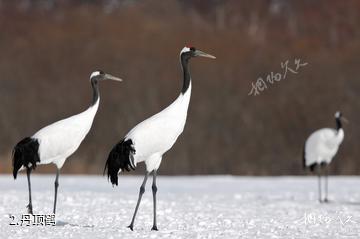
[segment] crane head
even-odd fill
[[[342,113],[339,111],[338,110],[335,114],[335,118],[341,118],[342,117]]]
[[[343,121],[346,123],[350,122],[344,117],[340,111],[337,111],[335,114],[335,118]]]
[[[92,74],[90,75],[90,79],[91,81],[95,81],[97,82],[103,80],[112,80],[121,82],[123,80],[119,78],[106,73],[101,70],[99,70],[92,72]]]
[[[214,59],[216,59],[216,57],[207,53],[201,51],[196,49],[196,48],[192,46],[190,47],[186,46],[181,50],[180,55],[182,59],[183,57],[187,60],[193,57],[199,57],[197,56],[204,57]]]

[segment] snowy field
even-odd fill
[[[346,238],[360,238],[360,177],[330,177],[329,192],[330,203],[324,204],[317,203],[317,182],[315,177],[236,177],[226,176],[192,177],[158,177],[158,232],[150,231],[152,224],[152,209],[151,180],[149,180],[138,215],[133,232],[126,227],[130,222],[138,194],[138,189],[142,181],[142,177],[121,176],[119,180],[119,187],[112,188],[104,176],[60,176],[60,182],[56,226],[11,226],[10,215],[14,215],[18,221],[22,214],[27,214],[26,207],[28,198],[26,178],[23,173],[15,182],[10,175],[0,176],[0,238],[151,238]],[[34,214],[50,214],[52,210],[54,175],[48,176],[32,175],[33,201]]]

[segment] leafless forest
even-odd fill
[[[193,1],[179,0],[124,0],[82,1],[0,0],[0,173],[11,173],[11,148],[24,137],[32,135],[43,126],[86,109],[90,103],[92,94],[89,78],[91,71],[101,69],[124,79],[123,84],[105,82],[101,84],[101,103],[91,131],[78,150],[66,163],[62,171],[66,173],[84,173],[101,174],[109,151],[134,125],[169,105],[180,92],[182,81],[178,55],[184,45],[189,44],[217,56],[217,60],[193,59],[191,63],[193,88],[186,129],[173,148],[165,156],[160,169],[160,174],[217,174],[274,175],[303,174],[301,157],[304,140],[313,130],[323,127],[335,127],[334,112],[340,109],[350,122],[345,128],[345,139],[331,167],[332,174],[359,174],[360,102],[360,2],[353,0],[346,1],[226,0]],[[283,79],[269,83],[257,96],[249,95],[252,85],[272,72],[284,74],[283,66],[288,59],[289,70]],[[54,166],[40,166],[36,172],[54,172]],[[308,64],[296,70],[295,59]]]

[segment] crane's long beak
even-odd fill
[[[106,80],[110,80],[119,81],[119,82],[123,81],[123,80],[117,77],[113,76],[109,74],[105,74],[104,79]]]
[[[203,52],[199,50],[195,50],[195,56],[199,56],[213,59],[216,59],[216,57],[207,53]]]
[[[344,122],[348,124],[349,123],[348,119],[342,116],[341,118]]]

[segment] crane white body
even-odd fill
[[[33,135],[32,138],[37,139],[39,143],[39,154],[40,160],[39,164],[45,164],[54,163],[58,168],[62,167],[66,159],[76,151],[85,137],[88,133],[91,128],[94,118],[98,109],[100,99],[98,99],[95,104],[91,106],[86,110],[78,114],[56,122],[43,128]]]
[[[159,168],[162,159],[162,155],[172,147],[176,141],[179,135],[183,132],[186,121],[188,108],[191,94],[191,82],[189,88],[184,94],[180,94],[176,100],[165,109],[140,123],[133,128],[125,137],[126,140],[131,139],[133,142],[134,147],[136,151],[133,155],[134,159],[134,164],[145,161],[146,166],[148,173]]]
[[[324,163],[329,164],[338,151],[339,147],[342,142],[344,138],[344,130],[342,129],[337,130],[329,128],[324,128],[316,131],[312,133],[306,141],[305,146],[305,165],[308,167],[314,164],[319,164]]]

